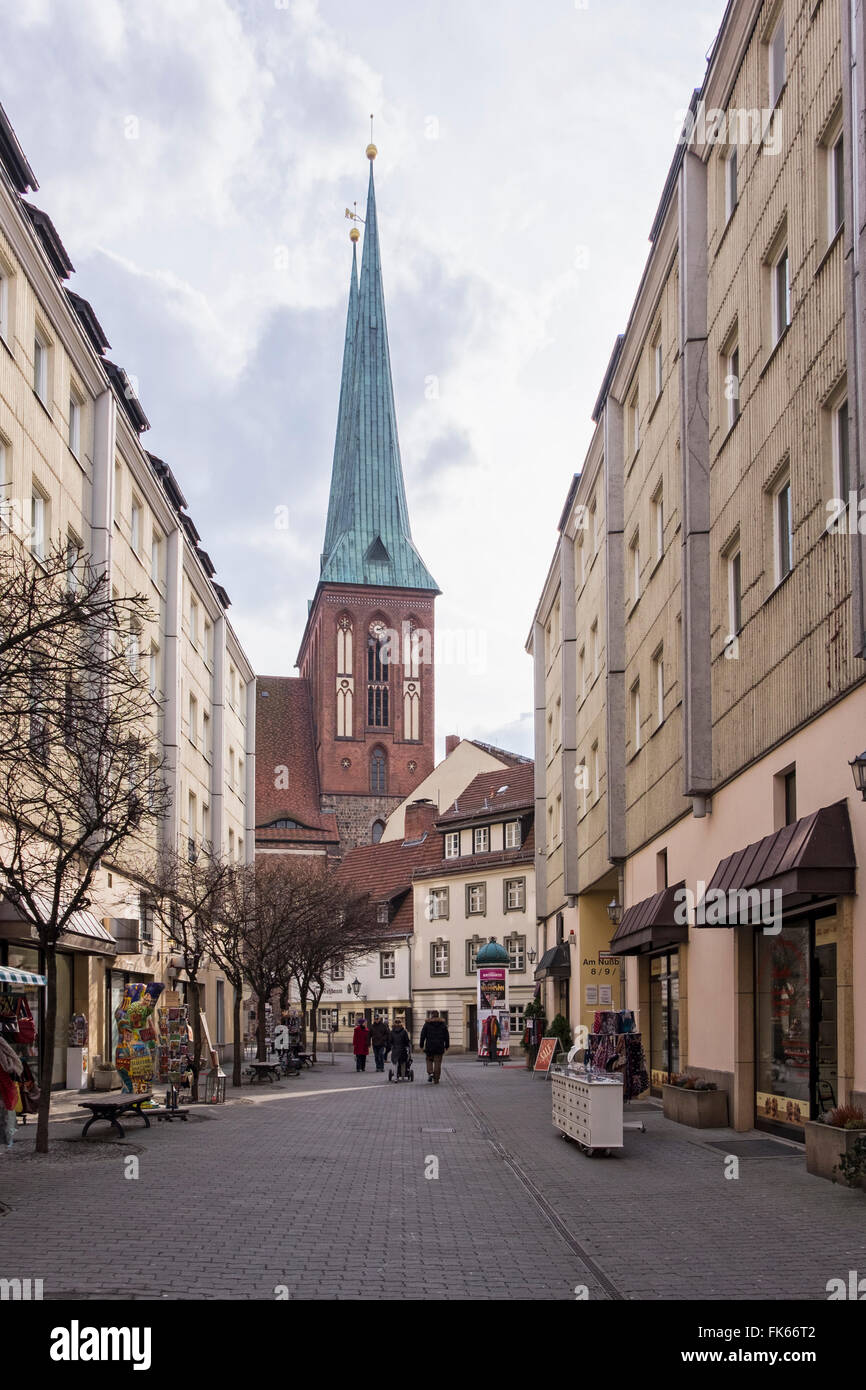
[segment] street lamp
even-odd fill
[[[530,948],[527,953],[527,955],[530,965],[533,966],[537,957],[537,953],[534,948]]]
[[[622,917],[622,908],[615,896],[607,906],[607,913],[613,925],[618,926]]]
[[[357,977],[348,985],[349,991],[354,993],[356,999],[360,993],[361,985]]]
[[[865,751],[849,762],[854,780],[856,788],[860,791],[862,799],[866,801],[866,751]]]

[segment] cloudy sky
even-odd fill
[[[531,668],[523,646],[552,552],[560,507],[591,435],[589,416],[615,336],[626,320],[648,250],[647,235],[673,153],[678,125],[722,16],[724,0],[402,0],[75,0],[5,0],[0,9],[1,99],[41,185],[33,201],[51,215],[77,269],[70,286],[91,300],[119,361],[135,380],[152,426],[144,444],[171,464],[233,605],[229,615],[258,671],[290,674],[317,577],[333,448],[350,259],[346,206],[366,196],[369,113],[375,112],[376,182],[390,341],[404,467],[415,542],[443,592],[436,609],[443,659],[437,671],[438,734],[457,732],[531,752]],[[274,523],[288,507],[288,530]]]

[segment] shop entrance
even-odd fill
[[[678,951],[674,950],[650,958],[650,1059],[651,1093],[661,1097],[663,1085],[680,1070],[679,1015],[679,966]]]
[[[477,1004],[472,1003],[467,1006],[468,1011],[467,1016],[467,1051],[473,1053],[477,1053],[478,1047],[477,1014]]]
[[[786,922],[778,934],[755,933],[756,1101],[756,1126],[801,1137],[804,1122],[838,1099],[837,972],[837,919],[834,911],[796,918]]]

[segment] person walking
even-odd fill
[[[439,1084],[444,1053],[450,1046],[450,1039],[447,1026],[437,1010],[432,1010],[421,1031],[419,1046],[425,1049],[428,1078],[428,1084],[432,1083]]]
[[[396,1020],[390,1035],[391,1063],[398,1079],[406,1074],[411,1042],[409,1034],[401,1021]]]
[[[384,1072],[385,1064],[385,1056],[391,1041],[391,1034],[387,1023],[381,1016],[377,1016],[370,1031],[370,1039],[372,1044],[375,1062],[375,1068],[377,1072]]]
[[[355,1057],[356,1071],[363,1072],[366,1068],[366,1059],[370,1049],[370,1030],[367,1025],[364,1015],[358,1015],[356,1024],[353,1034],[353,1052]]]

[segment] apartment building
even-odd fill
[[[536,775],[547,879],[539,894],[540,933],[548,932],[552,913],[570,911],[579,942],[593,883],[615,884],[607,944],[619,969],[610,1000],[638,1009],[655,1091],[677,1070],[704,1076],[728,1093],[730,1121],[741,1130],[757,1125],[797,1137],[822,1106],[866,1094],[866,910],[856,892],[856,870],[866,851],[865,811],[848,766],[860,753],[866,706],[862,534],[862,264],[864,157],[855,140],[864,115],[864,34],[860,10],[809,0],[732,0],[687,116],[651,233],[649,257],[625,332],[615,346],[594,411],[595,432],[585,464],[570,488],[554,561],[527,644],[535,663],[537,743],[565,700],[572,660],[563,641],[555,676],[545,646],[556,586],[564,594],[571,553],[590,584],[574,588],[575,657],[577,786],[566,777],[567,740]],[[584,634],[598,607],[604,609],[603,737],[595,738]],[[604,582],[598,595],[579,556],[590,538],[583,509],[601,491]],[[577,844],[561,849],[551,833],[550,805],[562,785],[577,817]],[[571,956],[571,1022],[589,1022],[587,986]],[[602,750],[602,771],[582,773],[588,742]],[[556,855],[578,871],[560,887]]]
[[[171,812],[161,827],[161,844],[192,852],[209,845],[239,861],[250,861],[254,850],[255,682],[253,672],[228,618],[229,597],[217,580],[172,468],[145,449],[141,438],[149,426],[131,378],[106,355],[110,346],[93,308],[66,285],[74,267],[50,218],[32,203],[38,184],[4,112],[0,108],[0,482],[3,525],[28,538],[36,552],[58,538],[65,542],[71,570],[87,556],[108,570],[115,593],[146,595],[153,618],[128,634],[129,659],[145,667],[154,699],[153,718],[165,755],[171,795]],[[183,972],[154,922],[147,895],[129,864],[105,862],[96,885],[92,910],[62,942],[58,955],[58,1041],[54,1082],[65,1085],[66,1024],[73,1013],[84,1013],[89,1022],[89,1056],[112,1057],[114,1012],[127,981],[161,980],[185,993]],[[26,929],[6,902],[0,909],[0,962],[39,972],[42,963]],[[204,980],[204,1000],[213,1037],[230,1043],[231,1008],[222,974],[211,965]],[[134,849],[138,863],[160,847],[153,842]]]

